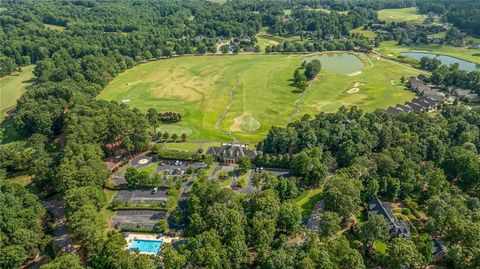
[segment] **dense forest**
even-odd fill
[[[124,237],[118,232],[104,232],[107,225],[99,210],[107,203],[102,189],[109,174],[103,159],[121,154],[127,156],[149,149],[152,140],[151,123],[145,113],[122,104],[94,99],[96,95],[119,73],[148,60],[172,57],[176,55],[215,52],[216,38],[234,38],[243,41],[242,49],[247,50],[256,45],[255,35],[264,27],[281,36],[300,34],[311,40],[311,46],[300,48],[284,43],[278,52],[337,50],[350,50],[357,46],[368,48],[372,45],[367,39],[342,40],[352,29],[377,18],[375,10],[413,6],[414,1],[312,1],[229,1],[223,4],[206,1],[149,1],[123,0],[114,2],[86,0],[2,1],[0,5],[0,76],[6,75],[20,67],[35,63],[33,87],[18,100],[14,114],[9,120],[23,139],[0,146],[0,268],[17,268],[41,253],[51,253],[49,218],[37,197],[21,186],[4,182],[3,178],[19,173],[33,175],[34,188],[45,197],[57,197],[63,200],[71,231],[82,252],[82,260],[75,255],[60,255],[42,268],[82,268],[85,263],[92,268],[241,268],[257,266],[261,268],[364,268],[374,264],[395,268],[424,266],[432,262],[425,238],[417,240],[393,239],[386,255],[370,257],[369,252],[373,241],[386,238],[384,230],[368,236],[369,226],[384,227],[385,223],[366,222],[346,235],[336,235],[351,224],[352,216],[361,215],[361,209],[370,198],[377,196],[391,200],[402,198],[412,210],[427,212],[428,220],[422,227],[429,233],[443,240],[451,250],[447,257],[447,263],[457,268],[480,267],[480,203],[478,198],[480,171],[477,150],[480,146],[480,110],[447,105],[436,114],[402,114],[394,119],[381,110],[370,113],[343,108],[337,113],[317,115],[313,118],[305,117],[284,127],[274,127],[257,147],[265,153],[258,161],[292,168],[297,178],[278,179],[269,175],[257,179],[258,191],[240,200],[231,192],[200,175],[187,200],[186,234],[190,240],[178,248],[167,246],[160,257],[128,254]],[[299,196],[299,190],[326,182],[323,195],[327,211],[321,216],[326,228],[320,235],[304,231],[300,210],[289,200]],[[474,35],[477,28],[468,28],[473,22],[455,21],[475,17],[478,11],[448,7],[447,20]],[[334,9],[330,14],[300,9],[301,5]],[[456,69],[440,67],[438,73],[445,82]],[[287,240],[292,234],[304,234],[301,244],[293,244]],[[160,115],[160,120],[180,120],[181,115]],[[284,21],[283,9],[292,9],[291,21]],[[348,11],[346,16],[334,11]]]

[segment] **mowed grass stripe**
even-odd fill
[[[377,61],[373,57],[365,56],[360,57],[364,64],[361,74],[354,76],[329,72],[328,66],[322,70],[320,77],[308,88],[304,98],[299,105],[300,111],[295,114],[295,102],[300,96],[292,92],[296,89],[291,86],[293,73],[305,57],[312,57],[303,55],[242,55],[233,56],[189,56],[151,62],[136,67],[121,74],[102,91],[98,98],[109,100],[126,101],[131,106],[145,111],[152,106],[160,111],[175,111],[183,114],[182,122],[172,124],[162,124],[159,131],[179,134],[183,131],[189,135],[189,140],[204,141],[227,141],[232,138],[215,127],[215,123],[225,110],[230,101],[230,92],[238,79],[234,102],[219,127],[232,132],[237,139],[247,142],[256,142],[263,138],[271,126],[285,126],[293,113],[297,119],[306,113],[317,113],[321,111],[335,111],[341,105],[357,105],[361,108],[369,111],[404,102],[413,98],[413,94],[391,84],[391,80],[399,80],[401,76],[415,75],[416,72],[402,66],[383,61]],[[347,93],[358,81],[363,84],[356,93]],[[367,57],[374,63],[372,68]]]

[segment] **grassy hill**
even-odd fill
[[[184,114],[180,123],[160,125],[160,130],[172,133],[187,133],[190,140],[224,141],[231,139],[229,133],[233,134],[239,141],[254,142],[262,139],[271,126],[283,126],[306,113],[317,113],[321,111],[335,111],[341,105],[357,105],[361,108],[370,111],[410,100],[414,95],[391,82],[401,77],[419,73],[401,65],[360,54],[361,66],[356,73],[338,57],[324,55],[321,59],[323,66],[321,74],[308,88],[304,95],[292,92],[296,89],[291,86],[294,71],[306,57],[319,57],[314,55],[243,55],[231,56],[189,56],[151,62],[136,67],[121,74],[102,91],[98,98],[126,103],[145,111],[151,107],[164,111],[174,111]],[[235,100],[231,104],[232,92]]]

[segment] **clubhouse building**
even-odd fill
[[[224,164],[225,165],[232,165],[238,163],[241,158],[246,157],[253,161],[257,157],[257,152],[254,150],[248,149],[247,145],[243,144],[229,143],[222,143],[220,147],[212,147],[208,148],[206,154],[210,154],[214,156],[215,160]]]

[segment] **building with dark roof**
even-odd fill
[[[422,105],[416,103],[410,102],[406,102],[405,105],[410,107],[413,111],[418,113],[421,112],[425,110]]]
[[[447,249],[440,240],[436,239],[434,239],[432,240],[433,244],[432,255],[435,261],[437,261],[442,260],[445,255],[447,251]]]
[[[397,108],[391,107],[390,106],[387,110],[387,113],[390,115],[395,116],[403,112],[403,111]]]
[[[389,232],[390,236],[395,236],[405,238],[410,238],[411,234],[408,224],[402,221],[398,221],[393,214],[392,209],[391,211],[390,203],[384,203],[376,197],[369,202],[367,210],[368,216],[372,216],[379,215],[383,216],[387,222],[389,226]]]
[[[256,159],[257,153],[255,150],[248,149],[247,145],[242,145],[233,143],[231,144],[223,144],[219,147],[212,147],[208,148],[206,154],[212,154],[217,161],[222,162],[226,165],[230,165],[238,163],[239,160],[244,157],[248,157],[252,160]]]

